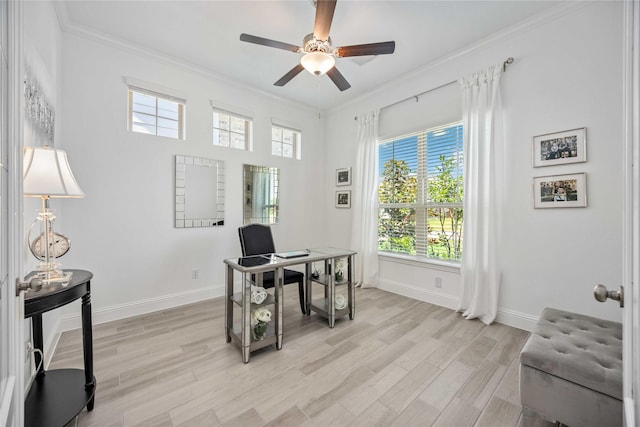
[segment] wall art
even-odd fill
[[[534,208],[552,208],[575,207],[587,207],[586,173],[577,173],[575,174],[568,174],[549,176],[535,177],[533,180]]]
[[[537,167],[564,164],[586,162],[586,128],[580,128],[571,130],[536,136],[533,139],[533,166]]]
[[[336,208],[350,208],[351,206],[351,193],[350,189],[345,191],[336,191]]]
[[[351,168],[342,168],[336,170],[336,186],[346,186],[351,185]]]
[[[53,142],[54,136],[54,128],[55,122],[53,109],[45,99],[39,89],[37,82],[32,79],[28,76],[25,76],[24,85],[24,91],[25,119],[29,122],[33,124],[35,128],[45,135],[50,142]]]

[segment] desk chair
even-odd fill
[[[276,253],[275,246],[270,227],[271,226],[259,224],[250,224],[238,228],[241,247],[243,256],[249,256]],[[298,283],[300,305],[302,313],[305,314],[304,281],[304,274],[293,270],[283,269],[284,278],[283,282],[285,285],[293,283]],[[274,288],[274,271],[263,273],[263,288]],[[255,280],[253,274],[251,280]]]

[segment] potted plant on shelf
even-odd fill
[[[261,340],[265,338],[268,324],[271,320],[271,312],[268,308],[264,307],[259,307],[254,310],[252,314],[252,328],[253,336],[255,340]]]

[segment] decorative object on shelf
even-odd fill
[[[253,336],[255,340],[261,340],[265,338],[268,324],[271,320],[271,311],[265,307],[259,307],[253,311],[252,316],[253,321],[252,324],[252,328]]]
[[[533,137],[533,166],[537,167],[573,163],[586,162],[586,128],[575,129],[537,136]]]
[[[40,130],[46,137],[49,142],[53,142],[54,134],[54,125],[55,123],[53,110],[43,97],[36,82],[28,76],[25,76],[24,84],[25,86],[24,90],[25,118],[29,121],[35,124],[35,128]]]
[[[350,208],[351,206],[351,192],[350,190],[347,190],[343,191],[336,191],[336,207],[339,208]]]
[[[537,177],[533,178],[534,208],[550,208],[573,207],[587,207],[586,180],[586,174],[583,173]]]
[[[25,147],[24,153],[23,174],[24,183],[23,188],[25,197],[41,197],[42,208],[37,218],[41,223],[41,234],[32,241],[29,235],[29,247],[34,256],[40,261],[38,276],[45,285],[52,283],[68,284],[72,273],[62,271],[59,264],[55,260],[68,252],[70,245],[69,239],[62,235],[53,231],[53,223],[56,217],[53,210],[49,209],[48,203],[50,198],[84,198],[84,193],[76,181],[69,165],[65,151],[45,146],[43,147]]]
[[[318,279],[320,276],[320,271],[314,266],[313,265],[311,277],[314,279]]]
[[[341,310],[347,307],[347,299],[341,294],[336,294],[334,300],[334,306],[336,310]]]
[[[335,265],[335,281],[338,282],[342,282],[344,279],[344,271],[346,267],[346,261],[344,258],[340,258],[336,260]]]
[[[336,186],[346,186],[351,185],[351,168],[342,168],[336,170]]]
[[[267,293],[265,289],[261,287],[251,285],[251,302],[255,304],[261,304],[265,301],[267,297]]]

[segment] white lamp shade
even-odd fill
[[[334,57],[326,53],[319,51],[314,51],[305,54],[301,59],[301,65],[308,71],[313,74],[318,75],[322,75],[334,67],[335,63]]]
[[[81,198],[85,195],[79,186],[74,177],[68,162],[66,152],[62,150],[54,149],[50,147],[25,147],[24,153],[23,170],[23,188],[24,196],[29,197],[39,197],[46,196],[54,198]]]

